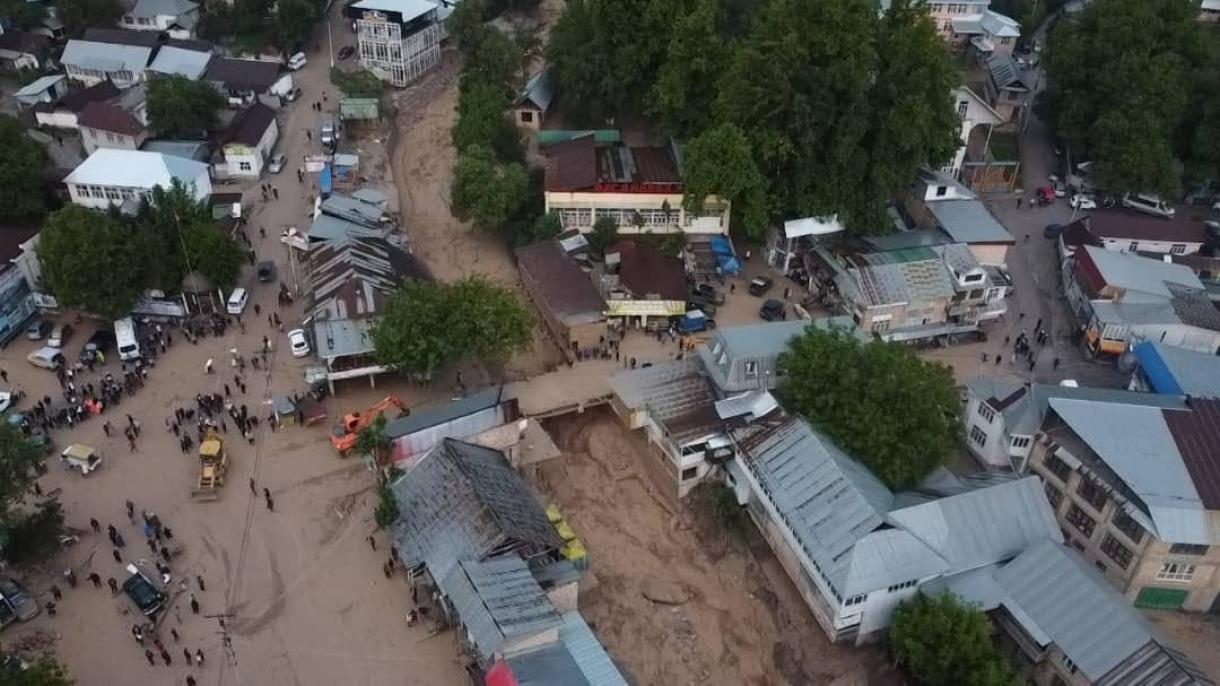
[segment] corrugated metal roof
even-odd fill
[[[506,661],[516,686],[588,686],[590,682],[586,678],[570,652],[564,644],[556,643],[545,647],[509,657]]]
[[[443,578],[458,560],[484,558],[494,550],[513,548],[526,558],[557,552],[563,544],[540,505],[500,452],[452,439],[444,439],[442,443],[420,458],[408,472],[391,486],[400,513],[391,531],[402,561],[409,569],[423,563],[435,580]]]
[[[559,631],[560,640],[572,655],[585,677],[592,686],[628,686],[626,682],[601,643],[578,611],[570,611],[563,614],[563,623]]]
[[[524,561],[516,555],[506,555],[481,561],[461,560],[438,584],[439,591],[452,603],[481,658],[490,659],[503,648],[505,641],[530,636],[546,630],[558,628],[564,621],[541,587],[533,577]]]
[[[1011,435],[1034,436],[1039,428],[1052,398],[1065,398],[1100,403],[1166,408],[1181,408],[1185,405],[1180,397],[1151,394],[1118,389],[1061,386],[1054,384],[1031,384],[1027,394],[1006,405],[1000,412],[1004,418],[1006,431]],[[986,377],[978,377],[967,381],[966,386],[971,393],[985,399],[991,397],[1003,399],[1017,389],[1020,384]]]
[[[1096,686],[1129,686],[1133,684],[1153,686],[1212,686],[1215,682],[1184,654],[1177,650],[1166,646],[1154,640],[1116,666],[1101,679],[1096,682]]]
[[[354,195],[346,195],[336,193],[328,197],[322,202],[321,207],[323,214],[332,216],[345,220],[365,225],[371,228],[381,230],[384,226],[383,218],[387,215],[383,204],[366,201]]]
[[[987,66],[992,83],[997,90],[1011,89],[1016,90],[1029,90],[1025,83],[1019,66],[1009,54],[994,54],[987,59]]]
[[[384,430],[386,436],[390,438],[398,438],[472,414],[496,406],[505,398],[502,387],[494,386],[470,393],[461,398],[413,409],[410,414],[387,423]]]
[[[328,214],[319,214],[313,221],[308,231],[309,238],[314,241],[340,239],[350,237],[366,237],[381,238],[385,229],[371,227],[358,223],[335,217]]]
[[[554,96],[555,88],[555,80],[552,69],[546,67],[529,78],[525,86],[514,102],[514,106],[520,106],[528,102],[532,104],[544,114],[549,108]]]
[[[145,70],[153,50],[148,47],[95,42],[74,39],[69,41],[63,52],[61,63],[79,68],[108,72],[127,71],[136,76]]]
[[[211,53],[194,51],[168,46],[162,46],[158,51],[156,56],[148,68],[153,71],[168,74],[179,75],[192,80],[198,80],[204,73],[212,57]]]
[[[939,226],[952,240],[963,243],[992,243],[1015,244],[1015,239],[1009,231],[997,221],[981,200],[973,199],[952,199],[926,202],[926,206],[936,219]]]
[[[150,189],[155,186],[169,188],[175,178],[189,188],[201,174],[206,173],[207,165],[193,160],[146,151],[106,148],[99,148],[65,178],[65,183],[110,185],[124,187]]]
[[[1092,246],[1083,246],[1083,253],[1088,255],[1105,284],[1130,291],[1138,291],[1167,298],[1173,295],[1166,285],[1167,282],[1202,290],[1203,286],[1192,270],[1185,266]]]
[[[374,10],[384,12],[391,12],[399,14],[403,23],[409,22],[430,12],[435,12],[439,4],[431,0],[362,0],[351,5],[354,9],[363,10]]]
[[[1081,558],[1061,545],[1047,541],[1031,547],[995,574],[995,579],[1008,595],[1005,605],[1015,605],[1078,666],[1091,681],[1099,680],[1114,667],[1142,648],[1153,639],[1150,629],[1144,620],[1116,590]]]
[[[65,74],[56,74],[42,77],[41,77],[21,88],[14,94],[17,98],[35,96],[40,94],[66,78]]]

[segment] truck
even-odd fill
[[[223,487],[227,470],[227,456],[223,440],[217,432],[214,427],[209,427],[199,445],[200,473],[197,487],[192,493],[192,497],[201,500],[217,500],[220,496],[220,488]]]
[[[679,333],[685,335],[697,333],[717,328],[715,320],[709,317],[701,310],[695,309],[687,312],[678,322],[677,327]]]
[[[397,396],[388,396],[361,412],[353,412],[345,415],[341,424],[334,429],[331,438],[332,445],[342,457],[346,455],[355,445],[358,433],[378,417],[393,407],[399,411],[395,418],[409,415],[409,411]]]

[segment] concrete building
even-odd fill
[[[976,194],[949,176],[923,168],[904,204],[904,210],[916,228],[938,232],[947,240],[940,241],[966,244],[977,261],[984,266],[1005,267],[1009,248],[1015,244],[1015,237],[995,218]]]
[[[69,79],[86,87],[95,85],[108,80],[120,88],[127,88],[145,79],[146,68],[151,60],[153,49],[149,47],[96,42],[74,39],[69,41],[60,60],[65,69]]]
[[[989,9],[990,0],[966,0],[955,2],[928,2],[925,6],[938,32],[954,50],[963,51],[969,49],[978,55],[1011,54],[1020,35],[1020,24],[1010,18]],[[882,10],[888,10],[890,4],[889,0],[879,0]]]
[[[644,329],[668,329],[671,317],[684,315],[687,310],[687,281],[682,260],[676,256],[664,255],[653,247],[631,240],[620,240],[606,250],[605,260],[597,276],[597,288],[606,302],[606,314],[612,318],[621,318],[620,326]]]
[[[977,572],[1014,558],[1036,544],[1063,540],[1037,478],[988,475],[961,479],[941,470],[914,491],[893,493],[868,470],[801,419],[784,415],[780,413],[731,432],[737,453],[728,465],[726,478],[824,631],[833,641],[861,643],[878,638],[888,627],[895,607],[930,582]]]
[[[46,36],[22,31],[9,30],[0,32],[0,66],[12,71],[37,70],[49,65],[47,61],[51,47],[51,41]]]
[[[490,387],[482,390],[471,392],[460,398],[414,408],[410,414],[387,422],[384,435],[392,441],[391,460],[397,465],[403,466],[429,451],[446,439],[454,439],[478,443],[477,436],[501,426],[518,421],[521,417],[516,398],[507,394],[503,387]],[[511,465],[515,461],[506,453]]]
[[[199,19],[199,4],[188,0],[136,0],[129,11],[122,16],[119,24],[124,28],[137,31],[164,32],[174,38],[187,39],[192,37]]]
[[[1047,384],[1028,384],[1006,379],[980,377],[967,380],[965,385],[967,404],[963,417],[964,441],[970,452],[989,470],[1025,472],[1028,459],[1052,398],[1064,398],[1103,402],[1115,405],[1153,406],[1175,408],[1183,406],[1179,395],[1154,396],[1132,391]]]
[[[960,144],[949,164],[941,169],[942,173],[952,178],[957,178],[961,172],[971,134],[975,127],[980,126],[993,127],[1005,123],[1005,119],[981,96],[963,84],[955,90],[954,97],[961,126],[959,133]]]
[[[517,264],[523,287],[529,299],[533,302],[549,332],[569,360],[576,360],[583,354],[598,351],[605,342],[608,333],[605,302],[592,283],[589,276],[582,271],[559,243],[552,239],[515,249]]]
[[[134,212],[143,198],[148,196],[155,187],[170,188],[175,180],[185,186],[195,199],[202,201],[207,199],[212,190],[208,172],[208,165],[190,160],[146,151],[105,148],[99,148],[65,178],[71,200],[75,204],[102,210],[115,206]]]
[[[1195,664],[1163,638],[1139,612],[1131,608],[1089,564],[1060,544],[1045,541],[1033,544],[1012,561],[929,585],[929,591],[947,590],[987,612],[995,624],[1003,631],[1002,642],[1015,657],[1023,681],[1040,686],[1066,686],[1156,684],[1173,684],[1179,686],[1211,686],[1214,682]]]
[[[213,57],[208,63],[202,78],[215,86],[220,93],[226,97],[229,107],[237,109],[247,108],[257,101],[276,110],[281,106],[283,97],[294,89],[292,72],[283,71],[281,62]]]
[[[32,107],[39,104],[49,104],[60,98],[68,92],[66,78],[62,73],[39,78],[16,91],[14,96],[21,107]]]
[[[1175,407],[1164,407],[1159,395],[1141,394],[1150,401],[1143,405],[1054,397],[1029,459],[1030,471],[1044,480],[1046,493],[1066,540],[1136,606],[1206,612],[1216,610],[1220,583],[1220,471],[1220,400],[1190,399]]]
[[[193,81],[198,80],[202,78],[213,56],[210,51],[192,50],[167,45],[158,48],[156,55],[148,67],[148,71],[160,74],[181,76]]]
[[[982,323],[998,318],[1007,311],[1006,297],[1012,285],[999,271],[981,266],[968,245],[960,243],[924,245],[917,236],[897,234],[886,239],[916,238],[917,242],[890,250],[872,251],[867,244],[850,241],[831,245],[819,244],[809,251],[806,262],[812,291],[839,311],[852,317],[861,329],[889,341],[913,341],[975,335]]]
[[[111,81],[102,81],[92,86],[79,90],[69,90],[56,100],[50,103],[42,102],[36,104],[32,107],[37,125],[53,128],[71,130],[78,129],[78,116],[89,103],[96,102],[102,103],[112,101],[120,95],[120,91]]]
[[[39,228],[0,228],[0,345],[5,344],[22,333],[25,327],[38,311],[37,302],[33,288],[37,282],[28,279],[25,267],[33,252],[32,248],[37,242]]]
[[[438,15],[438,3],[431,0],[361,0],[348,6],[344,14],[355,22],[360,65],[381,79],[398,88],[405,87],[439,64],[442,29]]]
[[[1063,280],[1066,296],[1083,329],[1088,349],[1095,355],[1120,355],[1132,344],[1144,340],[1151,340],[1210,354],[1220,351],[1220,314],[1213,305],[1202,283],[1190,267],[1082,244],[1063,264]]]
[[[222,148],[226,175],[232,177],[259,177],[271,156],[279,134],[275,111],[260,102],[256,102],[249,108],[241,111],[233,120],[225,136],[225,142]]]
[[[592,134],[545,146],[545,210],[558,214],[565,228],[589,232],[597,219],[607,217],[615,221],[620,234],[641,233],[671,233],[728,234],[731,207],[727,200],[708,196],[700,213],[687,212],[682,203],[684,190],[680,150],[674,142],[664,146],[629,146],[621,144],[597,144]]]
[[[1033,88],[1031,77],[1027,76],[1010,55],[996,54],[989,57],[986,62],[987,77],[984,82],[986,98],[993,109],[1008,121],[1022,119],[1028,106]]]
[[[130,150],[138,150],[149,137],[146,95],[146,84],[139,84],[123,91],[117,96],[106,102],[89,102],[76,118],[85,152],[89,154],[100,148],[112,148]]]
[[[1133,346],[1131,352],[1134,363],[1129,388],[1134,391],[1212,399],[1220,398],[1220,356],[1197,352],[1153,341],[1143,341]]]

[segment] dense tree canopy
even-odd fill
[[[11,509],[21,502],[36,477],[35,467],[43,460],[42,451],[33,445],[19,430],[7,422],[0,422],[0,522],[7,524],[12,521]]]
[[[6,115],[0,115],[0,150],[4,151],[0,158],[0,201],[0,218],[8,219],[27,218],[39,216],[45,211],[43,182],[46,159],[45,149],[25,135],[24,127],[15,119]]]
[[[133,231],[113,216],[75,205],[69,205],[49,216],[40,235],[38,251],[41,265],[43,286],[56,297],[60,305],[113,319],[128,314],[140,294],[145,254],[133,239]]]
[[[889,633],[890,648],[897,662],[920,684],[959,684],[973,686],[1017,686],[1023,682],[1018,679],[1009,663],[990,638],[989,621],[980,609],[963,604],[948,591],[936,596],[918,594],[898,606],[894,613]]]
[[[46,7],[39,3],[32,3],[25,0],[0,0],[0,16],[12,23],[7,30],[27,30],[35,28],[42,24],[47,12]]]
[[[141,283],[142,288],[155,288],[170,292],[177,290],[189,269],[201,273],[216,287],[228,289],[236,285],[244,260],[244,252],[236,243],[218,229],[206,204],[196,200],[188,189],[176,182],[170,189],[154,188],[151,198],[143,204],[135,222],[138,235],[137,241],[148,257]]]
[[[69,676],[65,668],[50,656],[43,656],[32,663],[28,669],[3,672],[0,676],[0,682],[7,686],[71,686],[74,682]]]
[[[734,225],[754,237],[776,216],[837,215],[852,231],[885,231],[885,202],[912,181],[920,164],[938,165],[953,154],[959,125],[950,94],[960,80],[944,44],[923,6],[897,0],[884,15],[878,12],[875,0],[580,0],[570,3],[552,34],[547,53],[557,73],[562,98],[609,120],[648,102],[647,112],[660,116],[666,130],[696,149],[684,155],[686,173],[700,189],[717,187],[736,205]],[[712,142],[732,143],[730,150],[715,151]]]
[[[497,231],[502,229],[524,200],[529,178],[524,167],[518,163],[502,164],[497,162],[491,150],[481,145],[471,145],[459,156],[454,172],[452,203],[455,216],[464,221],[471,221],[476,228],[485,231]]]
[[[401,372],[429,378],[438,370],[469,357],[475,357],[486,362],[498,362],[529,344],[533,320],[513,292],[480,276],[472,276],[453,284],[407,282],[390,298],[385,314],[372,332],[377,358]]]
[[[323,4],[315,0],[278,0],[275,4],[274,29],[276,44],[289,53],[302,49],[314,27],[323,14]]]
[[[892,489],[911,488],[936,467],[947,462],[960,436],[960,403],[952,374],[946,366],[922,360],[905,347],[879,341],[862,343],[846,332],[810,329],[790,342],[789,350],[779,358],[784,381],[780,390],[789,407],[805,417],[849,454],[859,460]]]
[[[1195,20],[1199,4],[1191,0],[1097,0],[1076,16],[1061,21],[1050,37],[1046,60],[1047,86],[1039,110],[1072,146],[1076,160],[1092,159],[1096,183],[1111,193],[1151,190],[1169,194],[1181,187],[1181,162],[1191,163],[1195,155],[1195,138],[1189,127],[1195,112],[1207,117],[1220,108],[1220,93],[1195,91],[1195,83],[1210,81],[1214,87],[1217,62],[1208,63],[1203,31]],[[1198,149],[1206,178],[1217,173],[1212,149],[1205,145]],[[1209,131],[1211,124],[1204,124],[1199,131]]]
[[[89,27],[110,27],[116,25],[123,14],[124,10],[120,0],[56,0],[56,5],[59,10],[61,19],[64,23],[68,35],[72,37],[80,37]]]
[[[212,130],[216,124],[218,110],[224,103],[223,98],[212,85],[204,81],[193,81],[184,77],[174,75],[158,77],[150,80],[147,98],[147,109],[150,126],[162,135],[171,136],[199,136]]]

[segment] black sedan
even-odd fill
[[[782,301],[775,299],[767,299],[760,309],[760,317],[767,321],[774,321],[786,319],[786,312],[785,305]]]

